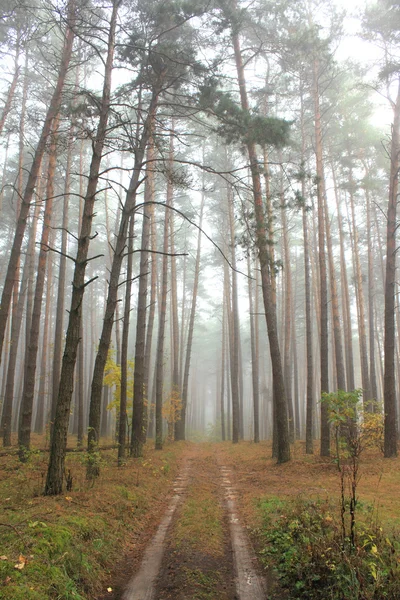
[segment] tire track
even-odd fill
[[[243,527],[240,522],[236,505],[236,494],[232,482],[232,470],[220,464],[220,470],[222,485],[224,492],[225,504],[229,517],[229,524],[233,553],[234,566],[236,575],[236,589],[239,600],[265,600],[266,596],[266,584],[264,579],[257,574],[257,560],[249,542],[248,537]]]
[[[173,489],[174,494],[161,522],[156,533],[146,548],[141,565],[138,572],[132,577],[120,600],[156,600],[155,591],[155,585],[160,568],[164,552],[166,536],[176,510],[182,501],[187,487],[190,470],[190,462],[187,462],[179,476],[175,480]]]

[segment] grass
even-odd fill
[[[47,465],[47,454],[43,452],[31,452],[29,463],[22,465],[14,454],[0,457],[0,597],[4,600],[91,600],[106,593],[111,584],[115,566],[133,546],[146,537],[152,522],[159,517],[185,448],[185,444],[177,444],[157,453],[148,446],[143,459],[128,460],[124,467],[116,468],[116,449],[102,453],[101,477],[93,484],[89,484],[85,478],[84,454],[68,453],[66,468],[71,470],[74,479],[72,491],[58,497],[41,497]],[[41,448],[44,440],[36,438],[36,445]]]
[[[400,499],[400,459],[384,459],[377,450],[371,450],[362,455],[357,493],[355,543],[351,544],[349,502],[345,503],[345,534],[343,530],[340,509],[340,476],[332,459],[323,459],[317,455],[305,455],[303,443],[299,442],[292,449],[293,461],[279,466],[271,458],[271,445],[267,443],[256,444],[242,443],[238,445],[220,444],[218,451],[225,464],[233,469],[241,515],[252,532],[253,541],[269,573],[274,572],[280,584],[275,597],[311,599],[356,600],[377,600],[383,598],[394,600],[400,597],[400,554],[399,531]],[[345,492],[346,499],[350,497],[348,481]]]

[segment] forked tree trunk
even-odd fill
[[[84,201],[84,208],[81,228],[78,240],[78,248],[75,263],[72,291],[71,305],[62,364],[56,413],[51,439],[50,456],[44,495],[56,495],[62,493],[64,480],[64,468],[68,426],[77,353],[81,332],[82,303],[85,289],[88,284],[85,280],[86,267],[88,262],[88,253],[90,241],[96,194],[109,114],[112,69],[114,52],[116,20],[119,1],[114,0],[109,33],[102,99],[99,105],[99,123],[94,141],[88,183]]]
[[[276,312],[276,307],[274,303],[273,288],[271,277],[271,265],[268,247],[267,235],[261,186],[260,168],[256,152],[255,144],[250,141],[247,144],[253,188],[253,194],[256,224],[256,245],[258,249],[261,273],[261,280],[268,333],[273,374],[274,402],[277,427],[277,460],[281,463],[290,460],[290,446],[288,426],[288,416],[282,365],[279,345]],[[244,71],[244,67],[241,53],[239,37],[233,28],[232,36],[242,109],[248,112],[249,108]]]
[[[184,440],[186,439],[186,416],[188,400],[188,391],[191,356],[197,300],[200,271],[201,243],[201,237],[202,233],[199,229],[198,236],[196,258],[191,307],[190,311],[187,340],[183,379],[182,394],[182,404],[180,424],[179,423],[180,431],[179,439]],[[205,198],[205,194],[203,190],[200,208],[199,227],[202,228]]]

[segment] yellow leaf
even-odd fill
[[[21,570],[24,568],[27,561],[27,559],[22,555],[20,555],[18,561],[18,563],[13,567],[16,569]]]
[[[65,496],[65,500],[69,502],[72,502],[72,497],[67,496],[66,498]]]
[[[112,588],[110,587],[108,587],[107,590],[107,592],[111,593],[112,592]]]

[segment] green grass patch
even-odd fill
[[[21,465],[16,455],[0,456],[0,600],[90,600],[104,593],[112,583],[112,574],[116,564],[124,559],[124,549],[132,535],[140,535],[150,514],[157,520],[168,490],[177,472],[179,459],[186,449],[179,445],[175,448],[156,453],[152,448],[146,447],[144,461],[129,460],[123,468],[117,468],[116,450],[103,452],[100,478],[94,482],[86,482],[84,454],[68,453],[67,468],[71,470],[74,480],[73,490],[58,497],[41,497],[47,465],[47,454],[32,452],[28,463]]]
[[[184,578],[189,586],[194,590],[191,596],[193,600],[218,600],[220,597],[220,591],[218,587],[220,583],[220,574],[217,572],[206,572],[206,573],[199,569],[190,569],[185,567],[183,568]]]
[[[188,496],[185,502],[175,528],[175,538],[177,547],[179,547],[184,543],[190,545],[192,548],[201,550],[212,555],[222,555],[224,550],[224,537],[222,523],[223,515],[222,508],[219,503],[212,488],[207,484],[202,484],[199,482],[189,487]]]

